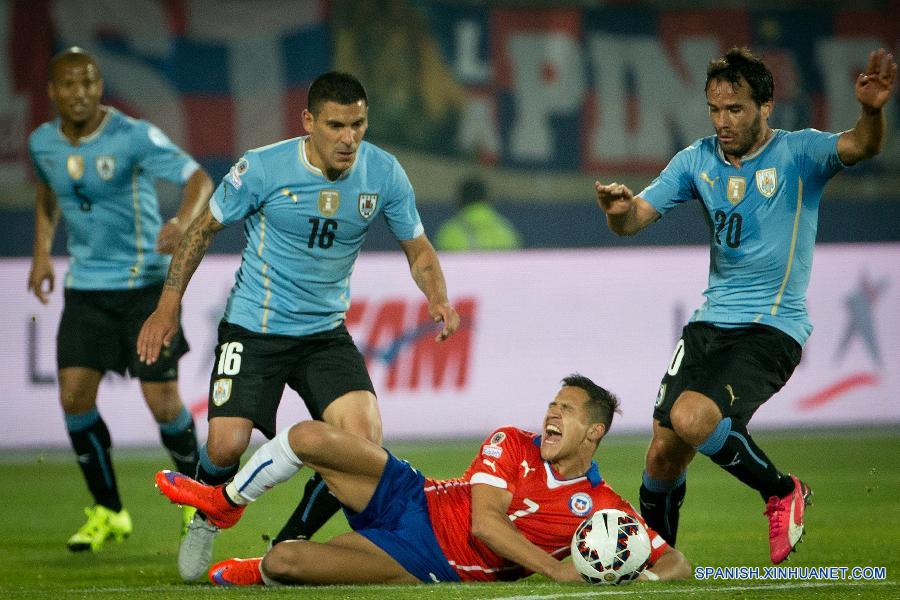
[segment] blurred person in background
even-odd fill
[[[522,244],[520,237],[514,226],[492,206],[489,199],[485,182],[479,178],[468,178],[460,185],[456,199],[458,210],[457,214],[443,224],[439,229],[435,239],[436,248],[443,251],[494,250],[511,250],[521,248]]]
[[[703,204],[711,227],[711,261],[705,301],[684,329],[660,386],[654,411],[653,436],[647,454],[640,495],[641,514],[670,544],[675,545],[681,504],[686,494],[686,468],[698,451],[761,495],[769,525],[770,560],[776,565],[786,559],[803,536],[805,507],[811,502],[812,490],[796,476],[780,471],[751,437],[746,427],[756,410],[783,387],[801,359],[801,349],[813,329],[805,307],[821,196],[826,183],[843,168],[878,155],[883,145],[885,125],[884,107],[892,93],[898,66],[882,48],[870,54],[866,68],[856,79],[855,94],[862,110],[854,128],[836,134],[809,129],[793,132],[771,128],[768,122],[773,110],[774,85],[771,70],[748,50],[735,48],[708,65],[705,89],[708,111],[716,133],[679,152],[657,178],[636,196],[624,185],[595,183],[596,196],[612,232],[631,236],[661,218],[668,211],[695,198]]]
[[[368,126],[368,96],[362,84],[349,73],[330,71],[313,80],[301,118],[307,135],[248,151],[225,176],[200,216],[192,223],[173,258],[158,306],[143,326],[137,343],[140,357],[147,364],[155,364],[174,343],[181,297],[215,234],[229,224],[244,220],[247,242],[218,333],[218,345],[210,381],[208,410],[209,430],[207,444],[201,447],[197,480],[214,486],[228,482],[236,473],[254,427],[271,439],[276,433],[276,413],[286,384],[301,397],[312,417],[379,444],[382,438],[382,423],[374,389],[365,362],[343,323],[350,304],[350,276],[372,220],[382,214],[406,256],[413,280],[427,298],[430,317],[444,325],[436,340],[446,340],[459,326],[459,316],[449,302],[444,276],[436,253],[425,234],[408,177],[394,156],[363,139]],[[273,542],[310,538],[340,507],[319,476],[310,478],[299,506]],[[190,582],[207,573],[219,529],[199,512],[192,521],[179,549],[178,565],[181,577]]]
[[[156,305],[171,255],[195,215],[201,210],[212,190],[212,182],[204,170],[151,123],[126,116],[114,108],[100,104],[104,82],[94,57],[76,47],[61,52],[50,61],[48,91],[59,117],[38,127],[29,137],[29,151],[37,177],[35,242],[28,287],[44,305],[55,288],[55,276],[50,254],[57,223],[62,214],[68,234],[69,269],[64,282],[64,308],[57,336],[57,361],[60,398],[71,443],[95,504],[85,510],[87,521],[67,542],[71,551],[99,551],[108,539],[122,540],[132,532],[131,515],[123,508],[112,463],[110,433],[96,406],[98,387],[105,372],[112,371],[138,378],[144,398],[160,429],[161,440],[181,473],[195,474],[198,456],[193,419],[180,398],[178,387],[178,360],[189,349],[179,324],[167,353],[156,365],[144,365],[137,359],[136,342],[141,325]],[[183,200],[176,216],[163,224],[153,180],[160,178],[183,185]]]

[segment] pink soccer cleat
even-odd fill
[[[774,496],[769,498],[764,514],[769,520],[770,557],[772,562],[777,565],[785,560],[801,540],[804,532],[804,515],[806,506],[811,504],[812,490],[795,476],[791,475],[795,487],[793,491],[782,499]]]

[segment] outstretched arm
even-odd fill
[[[163,225],[157,238],[156,245],[157,253],[172,254],[178,246],[187,229],[207,204],[213,189],[213,184],[206,171],[201,168],[197,168],[184,184],[182,195],[182,202],[176,216]]]
[[[889,99],[894,86],[898,66],[893,60],[893,55],[882,49],[870,53],[866,71],[858,76],[855,86],[856,97],[861,106],[861,113],[854,128],[843,132],[838,139],[837,146],[838,155],[845,165],[851,165],[877,155],[882,149],[885,126],[883,108]]]
[[[499,555],[531,571],[539,573],[555,581],[582,581],[572,562],[561,562],[528,540],[514,525],[507,514],[513,494],[507,490],[485,484],[476,484],[471,487],[472,505],[472,535],[480,540]],[[535,516],[524,516],[523,518],[540,518]]]
[[[427,298],[429,314],[435,322],[443,322],[444,326],[436,341],[442,341],[449,337],[458,327],[460,322],[459,316],[448,300],[446,282],[436,253],[425,233],[411,240],[401,240],[400,244],[408,260],[412,277],[419,288]]]
[[[595,181],[595,188],[598,204],[605,213],[610,230],[621,236],[628,236],[633,235],[660,218],[655,208],[642,198],[634,196],[632,192],[627,186],[616,183],[605,185],[599,181]]]
[[[206,252],[215,233],[225,227],[215,219],[208,206],[191,224],[173,256],[163,290],[156,309],[148,318],[143,325],[137,340],[137,352],[142,362],[152,364],[157,360],[162,346],[168,346],[177,331],[181,299],[193,274]]]
[[[49,186],[42,181],[38,181],[36,188],[35,223],[35,237],[33,249],[33,259],[28,281],[28,289],[34,293],[41,303],[46,304],[49,300],[48,296],[54,289],[55,276],[50,256],[55,231],[58,223],[60,211],[55,194]]]

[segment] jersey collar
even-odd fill
[[[77,141],[79,146],[95,139],[102,133],[108,123],[111,119],[113,112],[117,112],[116,108],[109,106],[103,106],[106,112],[106,113],[97,128],[91,133],[86,136],[79,137]],[[72,145],[72,143],[63,132],[61,128],[61,119],[57,116],[57,131],[59,136],[68,144]]]
[[[757,149],[749,154],[742,156],[740,159],[742,165],[747,161],[753,160],[760,155],[775,138],[776,134],[779,130],[774,129],[770,129],[771,134],[765,142]],[[726,164],[731,165],[725,156],[716,138],[716,152],[720,159]]]
[[[298,146],[299,157],[302,165],[311,172],[329,181],[322,170],[312,164],[308,159],[305,150],[306,143],[309,136],[301,136]],[[350,175],[358,161],[359,157],[359,151],[357,151],[353,164],[344,171],[341,174],[334,182],[346,179]]]
[[[547,461],[543,461],[548,478],[547,481],[549,487],[556,487],[551,482],[562,485],[574,482],[579,480],[585,478],[589,481],[592,487],[596,487],[603,482],[602,476],[599,470],[598,464],[593,460],[585,474],[585,475],[568,480],[561,480],[557,479],[552,469]],[[538,435],[533,438],[533,442],[535,446],[540,447],[542,436]]]

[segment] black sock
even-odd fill
[[[686,479],[684,474],[675,481],[660,481],[651,479],[645,471],[639,494],[641,515],[649,526],[661,536],[670,546],[675,547],[681,507],[686,493]]]
[[[295,510],[274,540],[274,544],[287,540],[298,539],[308,539],[326,523],[340,508],[340,503],[329,491],[322,478],[318,473],[314,473],[306,484],[303,497]]]
[[[191,477],[196,477],[199,458],[198,447],[193,420],[186,408],[182,407],[182,411],[172,422],[160,424],[160,434],[163,445],[168,451],[178,471]]]
[[[107,426],[95,408],[82,415],[66,415],[66,423],[70,439],[85,480],[96,504],[104,506],[115,512],[122,511],[122,506],[111,458],[111,439]]]
[[[780,472],[766,455],[756,444],[745,428],[741,426],[732,428],[720,449],[710,456],[711,460],[720,466],[745,484],[759,492],[765,502],[772,496],[783,497],[791,493],[794,488],[793,480],[787,475]]]

